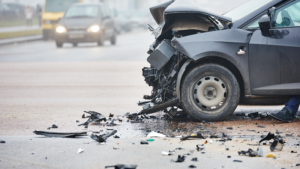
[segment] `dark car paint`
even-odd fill
[[[219,57],[223,58],[229,61],[236,66],[242,75],[244,81],[245,87],[245,94],[250,95],[249,73],[248,68],[248,44],[252,33],[251,31],[236,29],[228,29],[226,30],[218,31],[199,34],[176,39],[172,41],[178,51],[189,57],[192,61],[196,61],[210,56]],[[237,55],[237,53],[241,48],[247,52],[243,55]],[[180,86],[182,78],[182,76],[178,76],[177,85]],[[179,91],[177,91],[177,96],[180,96]],[[185,69],[183,66],[181,69]]]
[[[231,62],[238,69],[242,76],[244,83],[244,95],[254,95],[263,96],[267,95],[271,96],[290,95],[300,95],[300,74],[297,68],[300,61],[300,27],[290,28],[271,29],[272,37],[263,37],[260,30],[245,30],[245,26],[266,13],[269,8],[291,2],[293,0],[274,0],[244,17],[236,21],[231,25],[231,29],[192,35],[175,39],[172,42],[178,51],[190,58],[181,68],[178,74],[176,92],[178,97],[180,98],[180,88],[183,76],[186,71],[186,68],[192,63],[199,62],[203,59],[213,56],[223,58]],[[242,48],[246,53],[243,55],[237,55],[237,53]],[[188,10],[186,11],[180,11],[184,14],[189,12]],[[164,15],[168,15],[166,11]],[[157,21],[163,21],[155,19]]]
[[[101,8],[102,3],[90,3],[92,4],[86,3],[78,3],[71,6],[82,6],[89,5],[98,6],[100,12],[97,17],[93,18],[92,17],[80,18],[66,18],[65,16],[61,18],[58,25],[62,25],[63,26],[68,30],[67,33],[61,34],[56,34],[56,39],[58,39],[65,42],[77,43],[78,42],[95,42],[99,39],[95,36],[103,36],[98,33],[91,33],[87,32],[87,30],[90,26],[95,25],[99,25],[101,29],[104,33],[105,39],[109,39],[114,35],[115,27],[114,19],[111,17],[103,17],[103,12]],[[68,39],[67,37],[68,35],[74,33],[71,31],[82,31],[82,34],[83,32],[85,38],[83,39]]]
[[[164,12],[168,6],[172,4],[174,1],[175,0],[170,0],[172,1],[169,1],[165,3],[155,6],[151,8],[150,7],[150,11],[153,17],[157,24],[162,24],[164,21]]]

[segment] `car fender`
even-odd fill
[[[183,65],[178,73],[176,91],[177,96],[180,98],[180,87],[183,76],[189,64],[193,62],[197,62],[201,63],[201,59],[212,57],[217,58],[221,58],[225,59],[234,65],[238,70],[242,76],[244,83],[244,89],[245,95],[251,95],[249,78],[248,59],[248,46],[252,33],[253,32],[242,30],[225,30],[198,34],[172,40],[172,45],[175,46],[176,50],[184,55],[189,58]],[[237,54],[241,50],[245,52],[244,54]]]

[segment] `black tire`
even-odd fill
[[[102,32],[99,37],[98,42],[97,41],[98,46],[103,46],[104,45],[105,37],[105,32]]]
[[[78,45],[78,43],[73,43],[73,47],[77,47]]]
[[[110,41],[112,45],[116,45],[117,39],[117,35],[116,31],[115,31]]]
[[[233,74],[226,68],[222,66],[215,64],[207,64],[200,66],[193,69],[188,73],[187,73],[183,81],[181,92],[181,96],[182,106],[185,111],[190,115],[197,120],[214,121],[220,121],[224,120],[233,113],[238,105],[240,98],[240,90],[238,82]],[[209,110],[205,106],[200,107],[198,98],[194,98],[203,94],[202,101],[210,102],[210,100],[214,100],[216,98],[210,99],[206,98],[205,94],[203,92],[212,86],[205,86],[205,85],[209,85],[204,80],[211,79],[212,83],[218,83],[212,81],[216,80],[221,85],[221,89],[217,97],[218,98],[220,93],[223,100],[217,105],[221,107]],[[202,83],[204,86],[201,87],[205,89],[200,91],[200,86]],[[222,97],[222,90],[226,91]],[[209,77],[215,77],[215,78],[207,78]],[[203,81],[203,83],[199,81]],[[196,90],[199,89],[199,91]]]
[[[61,48],[63,45],[63,43],[58,41],[56,41],[56,44],[57,48]]]

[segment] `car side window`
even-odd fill
[[[254,29],[259,28],[259,22],[260,18],[257,19],[253,22],[249,24],[251,25],[247,26],[247,29]]]
[[[281,8],[277,9],[273,20],[272,25],[273,28],[284,27],[291,27],[300,26],[300,0],[296,0],[296,1],[285,6]]]

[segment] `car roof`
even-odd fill
[[[265,11],[266,11],[271,7],[282,2],[288,1],[292,1],[290,0],[272,0],[272,1],[266,4],[258,9],[254,11],[242,18],[234,22],[232,28],[237,28],[243,26],[244,24],[245,23],[254,17],[264,12]]]

